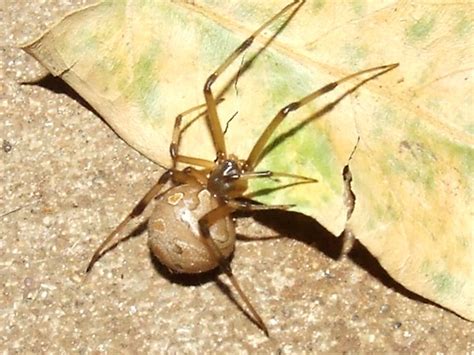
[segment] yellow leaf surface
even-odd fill
[[[366,84],[326,114],[318,115],[319,110],[358,83],[357,78],[291,115],[274,136],[271,146],[258,168],[316,177],[320,183],[302,185],[257,196],[260,201],[275,204],[296,204],[295,210],[313,217],[337,236],[347,227],[377,257],[384,268],[397,280],[411,290],[474,321],[474,236],[473,179],[474,167],[473,76],[473,6],[471,2],[443,3],[380,1],[328,2],[312,0],[306,2],[283,30],[281,21],[264,34],[216,83],[218,92],[226,99],[218,108],[223,128],[227,123],[226,140],[229,151],[244,159],[261,132],[279,109],[328,83],[365,68],[399,62],[400,67]],[[170,163],[168,151],[174,119],[179,113],[204,101],[202,90],[206,78],[250,33],[288,2],[279,0],[263,2],[249,1],[210,1],[106,1],[71,14],[25,48],[53,74],[62,78],[89,102],[124,140],[154,161],[166,166]],[[185,133],[182,143],[182,153],[209,159],[215,158],[212,141],[204,119],[198,119]],[[342,171],[347,164],[352,172],[352,190],[356,197],[354,210],[349,219]],[[253,192],[274,187],[276,183],[259,181],[250,186]],[[269,44],[269,38],[280,29],[280,33]]]

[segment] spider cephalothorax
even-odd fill
[[[247,190],[248,185],[246,180],[241,178],[243,174],[241,165],[237,160],[227,159],[216,165],[215,169],[210,172],[207,185],[207,189],[216,196],[227,198],[232,198],[240,196]]]

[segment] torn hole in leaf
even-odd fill
[[[355,241],[355,237],[351,230],[348,226],[348,222],[350,219],[354,210],[356,201],[356,197],[354,192],[351,187],[352,179],[352,173],[350,167],[350,162],[356,150],[360,140],[360,136],[358,136],[356,144],[355,143],[354,148],[350,155],[347,163],[344,167],[342,173],[344,184],[344,195],[343,193],[344,204],[347,208],[347,215],[345,228],[342,234],[343,240],[341,251],[340,258],[345,258],[353,248]]]

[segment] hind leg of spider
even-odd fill
[[[333,90],[342,83],[360,75],[371,72],[376,71],[378,72],[361,81],[331,103],[324,107],[323,113],[330,111],[344,98],[352,93],[367,82],[376,78],[396,68],[400,64],[396,63],[395,64],[385,65],[366,69],[350,75],[326,85],[310,94],[298,101],[291,103],[280,110],[266,128],[257,141],[248,157],[244,166],[244,171],[252,171],[259,162],[262,157],[262,154],[271,136],[289,113],[295,111],[319,97]]]
[[[100,257],[105,250],[115,242],[115,237],[119,235],[120,233],[131,220],[139,216],[143,212],[146,207],[151,201],[161,190],[165,184],[169,181],[172,176],[172,171],[168,170],[163,174],[155,185],[151,188],[126,217],[108,236],[95,251],[87,267],[86,272],[90,272],[90,271],[95,263]]]
[[[249,47],[250,47],[254,40],[264,29],[268,27],[298,3],[302,4],[305,2],[303,1],[296,0],[289,4],[268,20],[261,26],[237,48],[228,56],[225,60],[208,78],[204,86],[204,96],[206,101],[208,112],[208,121],[216,151],[218,160],[223,160],[227,157],[224,135],[220,123],[217,111],[216,103],[217,101],[212,92],[212,85],[216,80],[235,60],[242,53]]]
[[[163,174],[158,181],[143,197],[126,217],[107,237],[96,250],[93,255],[86,269],[87,274],[90,271],[95,263],[100,257],[104,251],[105,251],[116,242],[116,239],[130,221],[142,214],[142,213],[150,202],[158,195],[166,183],[168,183],[171,179],[176,182],[181,183],[190,183],[199,184],[199,181],[191,174],[177,170],[170,169]]]
[[[254,322],[261,328],[266,335],[269,336],[268,330],[264,322],[240,286],[240,285],[235,277],[229,264],[220,251],[210,234],[210,227],[220,219],[228,217],[235,209],[228,205],[221,205],[203,216],[199,221],[200,228],[204,242],[209,251],[210,255],[218,262],[221,269],[225,272],[234,288],[237,292],[247,307],[251,314]]]

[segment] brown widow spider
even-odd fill
[[[395,68],[398,64],[385,65],[363,70],[326,85],[305,97],[282,108],[268,125],[253,147],[247,159],[243,160],[227,152],[223,131],[218,117],[217,106],[220,101],[213,96],[212,85],[237,57],[245,51],[259,34],[291,9],[294,14],[305,1],[296,0],[286,6],[262,25],[235,50],[227,58],[209,77],[204,86],[205,104],[191,108],[176,117],[169,150],[173,164],[159,179],[121,223],[112,232],[96,250],[87,268],[88,273],[103,253],[112,245],[115,238],[133,218],[139,216],[153,199],[157,199],[156,205],[148,223],[149,236],[148,243],[151,250],[156,257],[173,272],[184,273],[200,273],[214,269],[219,266],[226,274],[250,312],[255,323],[268,335],[267,327],[262,319],[240,287],[227,260],[234,250],[235,240],[235,231],[231,214],[238,210],[249,211],[275,209],[288,209],[291,205],[259,205],[245,197],[249,179],[279,177],[293,178],[302,183],[314,183],[317,179],[280,172],[254,170],[262,157],[265,148],[272,134],[287,115],[324,94],[336,88],[339,84],[364,73],[377,72],[364,80],[326,107],[323,112],[331,110],[339,101],[365,83]],[[212,161],[178,154],[183,116],[202,109],[204,111],[216,151],[216,159]],[[193,165],[200,168],[189,166],[181,170],[175,168],[178,162]],[[167,189],[162,191],[167,184]]]

